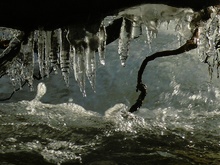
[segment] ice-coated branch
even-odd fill
[[[145,85],[142,82],[142,76],[145,69],[148,63],[148,62],[152,61],[157,58],[160,57],[164,57],[174,55],[178,55],[180,54],[191,50],[197,48],[197,44],[199,35],[199,30],[200,29],[196,28],[191,38],[192,39],[187,40],[187,42],[183,45],[177,49],[173,50],[170,50],[158,52],[150,56],[147,56],[142,63],[138,72],[137,83],[136,89],[137,93],[139,91],[141,92],[135,104],[131,106],[129,112],[134,112],[138,110],[138,108],[140,108],[145,97],[147,93],[147,89]]]

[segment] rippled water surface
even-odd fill
[[[87,85],[87,98],[83,97],[73,79],[70,87],[66,87],[62,79],[57,75],[51,75],[49,79],[43,80],[47,89],[46,94],[40,100],[34,99],[37,91],[31,92],[26,88],[15,93],[11,100],[0,103],[0,165],[19,165],[60,164],[64,165],[71,164],[106,165],[149,165],[162,164],[172,165],[211,164],[215,165],[220,164],[220,127],[220,113],[219,109],[220,93],[219,82],[214,73],[211,81],[206,65],[200,62],[198,52],[194,51],[175,57],[170,57],[158,59],[150,63],[146,68],[143,81],[148,85],[148,94],[141,109],[133,114],[127,113],[128,109],[135,101],[138,95],[135,91],[137,71],[144,57],[159,50],[170,49],[178,47],[177,38],[173,32],[168,30],[158,34],[158,38],[153,41],[151,52],[142,37],[133,41],[131,45],[129,58],[125,67],[121,67],[117,52],[117,41],[107,46],[106,61],[106,66],[99,66],[97,70],[97,80],[96,93]],[[8,96],[13,89],[6,78],[1,78],[1,96]],[[36,85],[40,82],[35,81]]]

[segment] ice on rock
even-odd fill
[[[207,36],[209,48],[207,52],[208,54],[212,55],[216,54],[215,50],[216,40],[217,35],[219,35],[219,15],[218,17],[215,13],[211,15],[211,19],[209,23],[206,25],[208,25],[206,29],[207,29],[206,36]]]
[[[130,41],[131,25],[131,21],[125,18],[123,18],[122,25],[121,24],[120,34],[118,42],[118,53],[120,57],[122,67],[123,66],[125,66],[126,61],[128,57]]]
[[[219,60],[219,45],[220,33],[219,35],[220,27],[219,29],[220,22],[220,18],[217,12],[214,8],[210,8],[212,11],[211,17],[203,27],[200,27],[200,31],[199,46],[198,48],[200,57],[201,57],[201,61],[207,63],[209,67],[208,67],[210,75],[212,76],[212,73],[214,69],[215,66],[217,70],[217,77],[219,77],[219,72],[218,70],[220,61]]]

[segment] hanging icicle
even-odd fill
[[[66,85],[69,86],[69,71],[70,73],[69,68],[70,64],[69,49],[69,44],[66,38],[67,31],[63,29],[59,29],[59,36],[58,40],[59,38],[60,51],[59,60],[60,64],[60,68],[65,81]]]
[[[118,48],[118,53],[120,57],[122,67],[123,66],[125,66],[125,63],[128,57],[129,49],[130,39],[131,25],[131,21],[130,21],[125,18],[123,18],[122,24],[121,26],[119,39]]]
[[[51,38],[52,32],[50,31],[45,31],[45,49],[44,47],[45,55],[45,72],[47,76],[48,77],[49,77],[50,71],[50,59],[51,45]]]
[[[85,66],[85,51],[82,43],[79,43],[76,48],[76,52],[74,58],[74,71],[76,80],[84,97],[86,97],[85,84],[85,69],[86,71]]]
[[[91,39],[87,36],[85,37],[85,41],[87,45],[87,46],[85,50],[85,64],[86,74],[89,81],[94,91],[95,91],[95,86],[96,70],[96,63],[95,50],[89,45],[91,45],[90,40]]]
[[[77,34],[76,32],[77,30],[75,26],[69,26],[68,29],[66,36],[68,41],[70,45],[70,59],[71,67],[73,68],[74,72],[75,79],[77,82],[82,93],[84,97],[86,97],[85,84],[86,69],[85,68],[85,46],[86,44],[84,40],[85,36],[86,33],[84,29],[80,28]]]
[[[77,80],[76,74],[77,75],[75,71],[76,71],[75,67],[76,67],[75,63],[76,59],[75,60],[76,56],[76,51],[74,46],[70,45],[70,52],[69,50],[70,58],[70,67],[72,71],[73,69],[74,73],[75,80]]]
[[[51,66],[53,69],[55,73],[56,74],[57,74],[58,58],[59,50],[58,37],[58,33],[57,35],[58,31],[56,30],[55,30],[51,32],[51,45],[49,57],[50,62]]]
[[[22,65],[22,76],[24,80],[27,80],[30,87],[30,90],[33,90],[33,82],[34,66],[35,61],[34,58],[35,58],[34,55],[34,36],[33,32],[31,32],[29,38],[28,36],[28,40],[27,44],[23,44],[21,45],[21,49],[20,51],[23,56]]]
[[[38,57],[38,62],[40,74],[43,79],[46,74],[45,71],[45,54],[44,50],[45,44],[45,38],[44,40],[45,35],[45,31],[41,29],[40,28],[37,32],[37,43],[38,55],[37,53]]]
[[[146,34],[146,39],[147,39],[146,41],[150,51],[151,51],[151,44],[154,38],[155,39],[157,36],[158,31],[157,28],[157,23],[154,21],[148,21],[150,22],[146,23],[146,28],[145,26]]]
[[[99,60],[102,65],[105,65],[105,53],[106,45],[107,35],[106,30],[104,24],[104,22],[101,23],[98,33],[99,43],[98,51],[99,53]]]
[[[142,34],[142,30],[141,23],[139,21],[138,17],[134,16],[132,23],[131,32],[131,38],[133,39],[137,38]]]

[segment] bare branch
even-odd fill
[[[191,50],[197,48],[197,44],[199,35],[199,30],[200,29],[196,28],[191,38],[192,39],[187,40],[187,42],[179,48],[174,50],[170,50],[159,52],[156,53],[150,56],[147,56],[142,63],[138,72],[137,83],[136,89],[137,93],[139,91],[141,92],[135,104],[131,106],[129,112],[134,112],[138,110],[138,108],[140,108],[145,97],[147,93],[147,89],[145,85],[142,82],[142,76],[146,66],[148,63],[148,62],[152,61],[157,58],[160,57],[164,57],[174,55],[178,55],[180,54]]]

